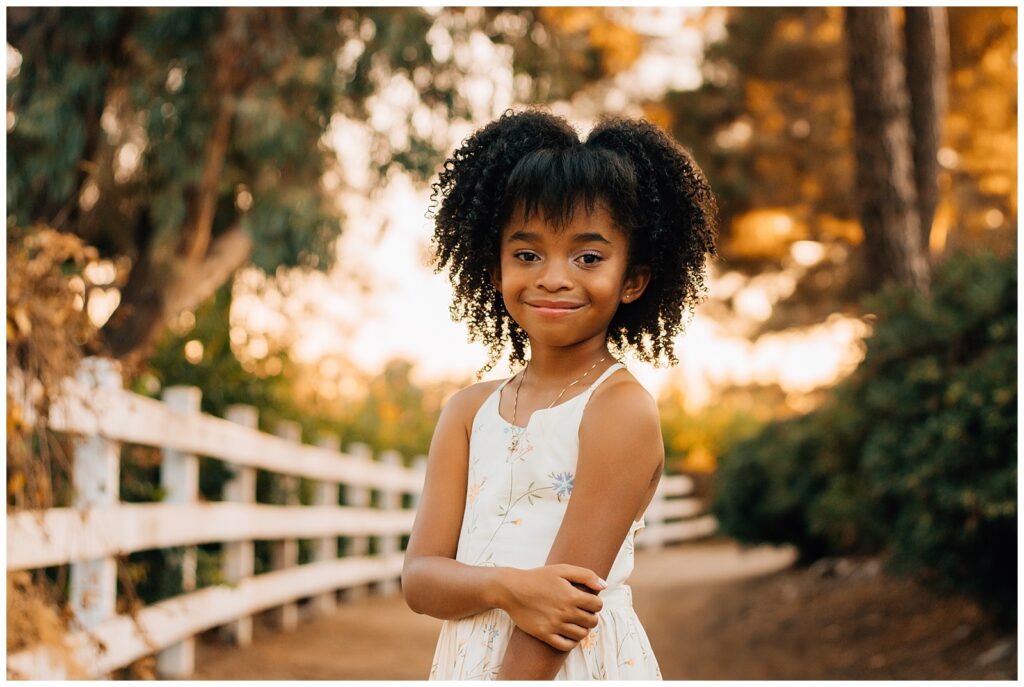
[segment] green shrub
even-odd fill
[[[719,467],[713,478],[714,494],[711,511],[718,521],[722,531],[742,542],[753,543],[796,544],[804,561],[812,560],[827,551],[826,542],[810,529],[805,504],[824,489],[824,478],[813,465],[821,443],[807,417],[800,417],[768,425],[758,436],[741,441],[719,460]]]
[[[863,364],[871,381],[850,389],[847,402],[861,402],[874,423],[862,449],[862,470],[894,514],[889,542],[893,569],[915,574],[941,591],[962,591],[979,599],[1005,619],[1013,619],[1016,610],[1017,354],[1017,285],[1015,253],[1001,260],[989,254],[956,257],[943,267],[930,298],[903,298],[885,292],[865,302],[884,318]]]
[[[891,570],[911,574],[940,591],[960,591],[974,596],[1004,621],[1016,618],[1016,337],[1016,253],[1000,259],[989,253],[954,256],[935,271],[932,293],[926,297],[902,288],[889,288],[864,300],[865,310],[877,313],[878,320],[859,368],[838,386],[823,407],[803,417],[777,423],[720,457],[711,509],[724,532],[746,542],[792,543],[801,549],[801,559],[807,562],[825,553],[840,554],[888,549]]]

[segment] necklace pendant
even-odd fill
[[[514,453],[517,449],[519,444],[519,435],[514,435],[509,445],[509,449],[510,453]]]

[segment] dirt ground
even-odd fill
[[[657,551],[638,551],[634,575],[630,578],[635,608],[649,636],[666,680],[781,679],[877,680],[882,679],[1017,679],[1016,631],[996,633],[974,604],[961,598],[938,598],[916,585],[884,576],[878,559],[825,560],[808,569],[793,569],[793,551],[768,547],[745,549],[730,541],[708,540]],[[207,635],[197,645],[197,679],[426,679],[441,621],[411,612],[399,596],[372,596],[341,605],[334,615],[303,622],[297,631],[283,634],[257,622],[254,645],[240,650],[222,645]]]

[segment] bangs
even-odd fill
[[[582,144],[565,148],[536,150],[526,155],[518,162],[509,175],[501,202],[500,222],[503,227],[511,218],[514,211],[521,208],[524,221],[528,221],[535,213],[542,213],[543,218],[559,231],[572,221],[576,209],[581,201],[588,212],[593,212],[597,200],[605,201],[611,214],[627,231],[631,230],[621,221],[630,215],[627,209],[636,205],[636,175],[632,164],[617,153],[607,149]]]

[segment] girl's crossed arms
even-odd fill
[[[627,372],[619,371],[596,389],[587,406],[580,427],[580,448],[574,487],[564,517],[545,565],[532,569],[474,566],[455,561],[467,492],[469,439],[473,419],[482,402],[498,387],[496,381],[475,384],[453,395],[442,411],[429,452],[425,484],[406,555],[402,576],[404,596],[412,610],[443,619],[458,619],[499,607],[508,613],[517,627],[508,644],[499,679],[550,679],[557,673],[567,654],[598,624],[596,614],[603,606],[597,596],[636,515],[661,472],[664,454],[655,400]]]

